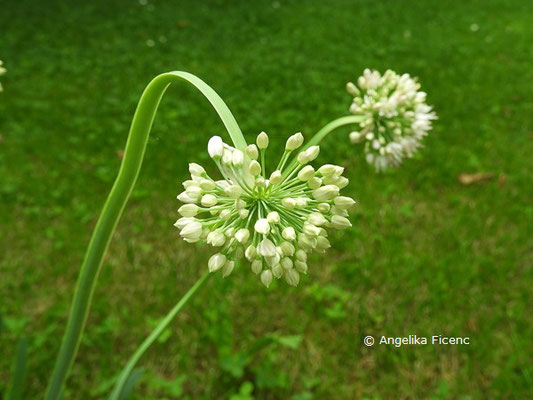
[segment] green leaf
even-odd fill
[[[126,381],[120,394],[119,395],[119,400],[124,400],[128,399],[132,392],[135,386],[138,382],[145,370],[141,369],[135,369],[131,374]]]
[[[275,338],[276,342],[285,347],[293,349],[297,349],[300,345],[302,340],[302,336],[300,335],[290,335],[288,336],[280,336]]]
[[[27,344],[25,339],[21,338],[18,343],[17,350],[17,355],[15,361],[13,376],[12,377],[10,390],[6,398],[8,400],[17,400],[22,399],[25,378],[26,374],[27,354]]]

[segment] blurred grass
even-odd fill
[[[364,67],[394,70],[418,75],[440,117],[420,157],[389,174],[376,176],[341,131],[327,142],[320,161],[334,160],[346,166],[351,182],[348,192],[360,201],[353,220],[355,229],[335,235],[333,250],[312,259],[310,273],[295,290],[278,284],[267,292],[246,268],[235,271],[230,280],[213,279],[142,362],[147,372],[137,392],[139,398],[223,399],[250,389],[243,382],[251,381],[256,399],[447,399],[528,398],[533,395],[531,289],[533,193],[531,179],[533,92],[531,3],[515,0],[424,2],[390,1],[245,1],[171,2],[99,1],[76,5],[22,0],[2,6],[0,54],[8,70],[0,97],[0,255],[1,330],[0,335],[0,393],[5,392],[18,335],[27,335],[29,353],[27,398],[40,398],[58,348],[79,267],[91,230],[117,171],[133,110],[144,87],[155,74],[176,69],[193,72],[211,84],[229,105],[249,140],[262,129],[270,133],[277,151],[286,136],[300,130],[308,136],[332,119],[345,114],[350,99],[344,92],[344,82],[355,79]],[[203,98],[188,87],[171,87],[161,105],[138,184],[120,223],[103,268],[82,347],[69,384],[67,399],[102,398],[113,376],[153,325],[200,275],[208,256],[206,249],[183,244],[172,225],[176,217],[176,197],[189,160],[209,165],[205,148],[208,136],[222,131],[222,126]],[[366,334],[395,336],[426,335],[471,336],[472,345],[465,347],[364,347],[360,341]],[[223,369],[237,352],[271,332],[302,337],[300,346],[270,347],[257,355],[240,378]],[[464,188],[456,179],[461,172],[488,172],[506,175],[505,184],[492,181]]]

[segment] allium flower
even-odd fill
[[[7,69],[3,66],[3,62],[1,59],[0,61],[0,76],[4,75],[7,71]],[[3,88],[0,82],[0,92],[4,91],[3,90]]]
[[[420,84],[408,74],[399,75],[388,69],[383,76],[377,71],[365,69],[363,75],[358,78],[357,85],[351,82],[347,84],[347,90],[354,98],[349,112],[358,115],[362,115],[367,117],[360,125],[360,131],[350,132],[350,139],[352,143],[365,142],[366,161],[374,166],[377,171],[381,171],[391,167],[397,167],[405,156],[411,158],[421,145],[421,141],[432,128],[432,120],[438,119],[434,111],[426,103],[426,92],[419,91]]]
[[[293,152],[302,146],[304,138],[301,133],[294,134],[287,141],[284,152],[275,170],[268,176],[265,170],[265,155],[269,142],[268,135],[263,132],[257,137],[256,144],[251,144],[243,152],[228,145],[218,136],[212,137],[208,144],[208,151],[224,179],[218,180],[211,178],[201,166],[193,163],[188,166],[192,178],[183,183],[185,190],[177,198],[184,203],[178,211],[182,216],[175,224],[184,240],[191,243],[203,241],[220,250],[209,259],[208,267],[211,272],[220,270],[225,278],[233,271],[236,259],[244,257],[250,262],[251,270],[260,277],[261,282],[268,287],[274,278],[284,277],[288,285],[297,286],[301,275],[307,273],[307,255],[313,251],[324,253],[330,246],[327,236],[326,228],[343,229],[351,226],[347,210],[356,202],[352,199],[338,194],[348,183],[348,179],[342,176],[344,169],[339,166],[327,164],[315,170],[309,163],[317,157],[320,150],[318,146],[312,146],[296,155],[296,163],[288,163]]]

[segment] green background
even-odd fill
[[[365,67],[417,75],[440,117],[419,156],[389,174],[376,175],[364,162],[361,148],[349,145],[347,128],[326,139],[319,161],[343,164],[352,183],[345,191],[359,202],[352,215],[353,229],[332,235],[333,249],[310,260],[310,270],[297,289],[276,283],[267,291],[244,264],[228,279],[212,278],[141,362],[145,371],[135,392],[138,399],[500,399],[533,397],[531,290],[533,250],[531,166],[533,98],[533,4],[524,0],[444,1],[152,1],[41,2],[20,0],[0,6],[0,57],[8,69],[0,96],[0,315],[0,393],[5,392],[18,336],[28,337],[29,363],[26,398],[41,398],[60,342],[77,274],[92,228],[118,170],[131,117],[144,86],[158,73],[180,69],[199,75],[225,99],[249,141],[263,129],[271,138],[270,164],[275,162],[287,136],[299,130],[310,136],[331,119],[346,115],[350,100],[343,85],[357,78]],[[211,248],[184,244],[174,227],[180,182],[186,178],[187,162],[194,161],[214,170],[205,149],[209,136],[223,133],[222,123],[200,94],[185,85],[170,87],[157,115],[140,178],[105,259],[83,343],[66,392],[66,399],[103,398],[130,354],[155,324],[204,271]],[[364,335],[409,336],[470,336],[470,346],[363,346]],[[466,187],[457,180],[460,173],[494,172],[495,178]],[[256,351],[266,336],[275,341]]]

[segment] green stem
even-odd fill
[[[358,116],[352,115],[350,116],[345,116],[332,121],[327,124],[322,128],[302,147],[300,151],[304,151],[311,146],[319,144],[328,134],[340,127],[353,124],[358,124],[368,117],[364,116]],[[290,171],[296,166],[297,162],[297,158],[296,156],[286,169]]]
[[[57,400],[61,395],[64,384],[77,353],[91,303],[92,297],[101,266],[103,258],[122,212],[134,186],[140,170],[149,135],[156,112],[161,99],[166,90],[171,83],[185,81],[198,89],[208,100],[217,112],[237,148],[244,150],[246,143],[237,122],[224,102],[212,88],[195,76],[189,73],[176,71],[162,74],[153,79],[148,85],[142,95],[136,110],[130,130],[120,170],[98,220],[83,261],[72,303],[66,329],[48,388],[45,396],[46,400]]]
[[[180,300],[142,343],[130,359],[122,371],[114,388],[109,400],[118,400],[120,396],[125,384],[137,363],[146,351],[155,341],[167,327],[187,302],[204,283],[211,274],[207,271],[195,284]]]

